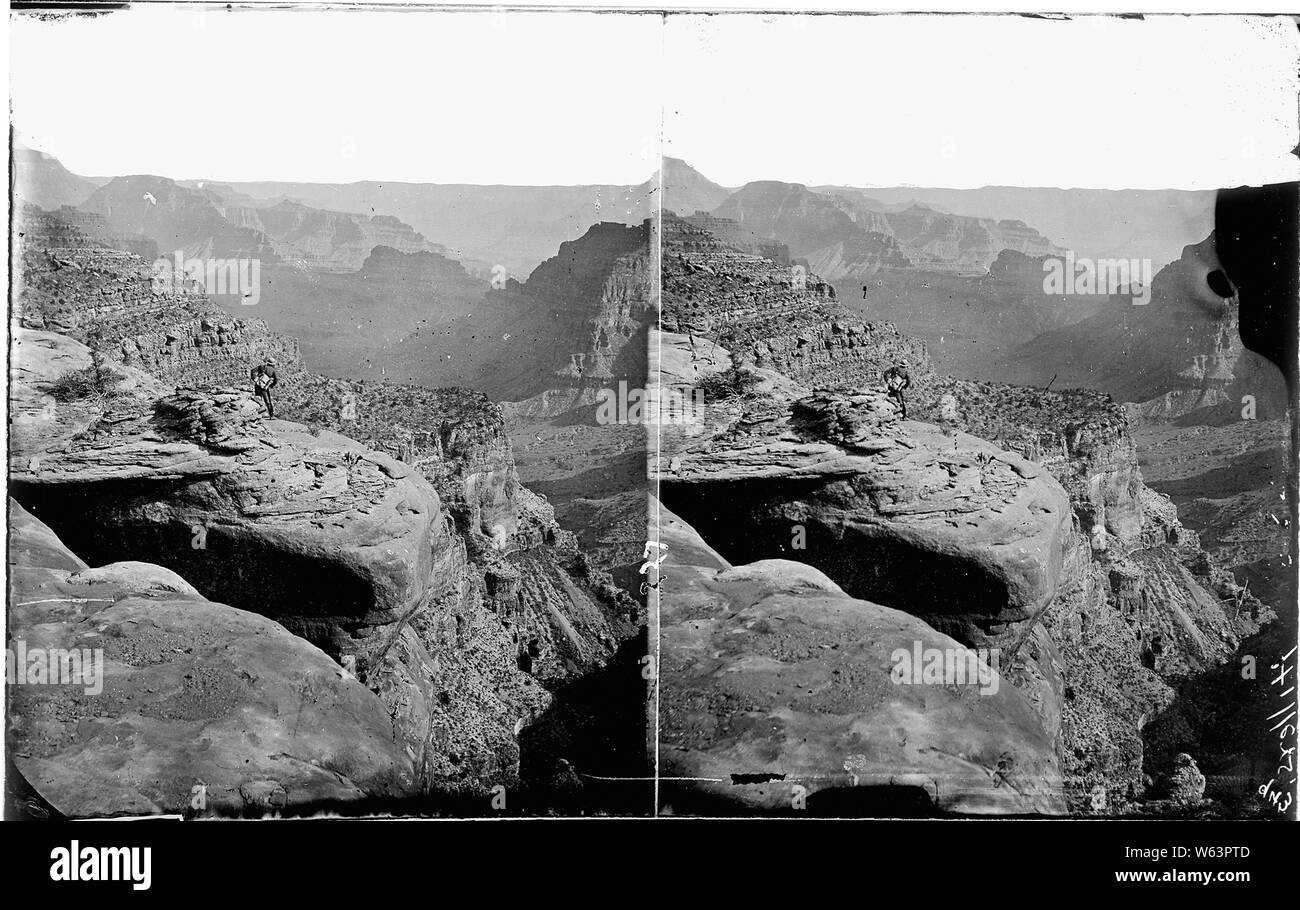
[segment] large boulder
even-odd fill
[[[8,751],[20,773],[56,810],[73,817],[180,812],[196,808],[235,813],[324,807],[358,800],[403,797],[417,792],[412,760],[397,741],[385,703],[320,650],[267,618],[203,598],[171,571],[137,561],[90,568],[63,545],[48,527],[10,500],[10,660],[17,660],[21,646],[28,683],[8,686]],[[36,657],[55,649],[102,654],[102,675],[72,684],[34,684]]]
[[[789,403],[779,400],[729,416],[710,409],[710,432],[660,457],[656,465],[665,501],[733,562],[786,556],[819,567],[853,595],[889,605],[926,619],[932,626],[970,645],[1017,642],[1056,594],[1072,524],[1070,502],[1060,484],[1038,465],[968,434],[898,417],[898,407],[881,392],[817,392]]]
[[[660,512],[660,541],[669,547],[660,572],[660,756],[665,802],[672,811],[722,812],[855,811],[896,813],[914,796],[910,811],[970,814],[1061,814],[1065,809],[1057,758],[1037,712],[1012,685],[1000,683],[993,657],[986,657],[984,684],[910,684],[898,670],[897,652],[937,648],[958,656],[970,654],[962,645],[910,615],[849,596],[815,567],[777,558],[733,568],[679,517],[665,509]]]
[[[233,388],[173,389],[143,381],[48,407],[39,398],[65,367],[53,356],[30,361],[20,392],[32,399],[34,416],[12,433],[10,465],[13,495],[92,565],[138,561],[164,566],[205,596],[265,616],[325,653],[380,696],[391,719],[389,736],[415,764],[423,791],[480,797],[496,784],[518,785],[520,729],[545,711],[551,696],[515,663],[518,646],[503,621],[484,607],[483,582],[469,568],[466,547],[436,490],[426,478],[394,457],[333,432],[268,418],[247,391]],[[49,344],[80,354],[75,342],[50,335]]]

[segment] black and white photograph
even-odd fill
[[[645,426],[596,419],[605,389],[644,388],[652,304],[651,216],[658,210],[658,95],[630,48],[655,48],[658,20],[639,16],[146,8],[101,15],[14,18],[14,273],[10,349],[8,645],[16,673],[6,715],[16,811],[72,817],[161,814],[254,816],[319,812],[454,815],[652,812],[654,799],[647,742],[646,617],[639,568],[647,521]],[[145,92],[129,115],[85,84],[86,67]],[[201,89],[169,73],[222,74]],[[229,67],[232,46],[261,65]],[[74,54],[83,66],[52,69],[50,60]],[[540,141],[565,131],[571,144]]]
[[[975,874],[1003,850],[1034,866],[1048,838],[1081,843],[1079,887],[1213,886],[1221,896],[1284,874],[1276,823],[1296,820],[1297,246],[1300,242],[1300,24],[1289,14],[1072,13],[704,5],[13,3],[8,18],[10,137],[5,556],[4,819],[25,825],[23,874],[41,882],[175,893],[199,838],[250,861],[283,844],[319,866],[319,843],[407,862],[445,842],[508,854],[518,842],[573,853],[573,825],[648,882],[691,844],[778,850],[827,830],[906,855],[918,836],[967,845],[951,874]]]
[[[659,761],[662,811],[852,815],[1259,816],[1290,804],[1288,785],[1267,788],[1279,753],[1266,686],[1296,638],[1288,485],[1294,480],[1287,382],[1279,367],[1240,340],[1241,287],[1259,280],[1225,269],[1216,234],[1216,185],[1268,184],[1294,173],[1295,123],[1274,117],[1294,106],[1296,76],[1265,81],[1295,59],[1294,23],[1187,19],[1056,21],[998,17],[670,17],[661,229],[662,313],[653,345],[663,400],[682,405],[665,423],[654,469],[661,540]],[[787,74],[720,106],[696,87],[720,83],[755,59],[782,59]],[[1223,98],[1214,133],[1185,148],[1181,96]],[[1132,70],[1086,68],[1100,42],[1111,54],[1155,57]],[[832,89],[866,76],[873,91],[856,107]],[[1005,91],[1024,67],[1054,72],[1054,79]],[[929,78],[901,79],[923,45]],[[1140,123],[1092,117],[1094,111],[1141,114]],[[1243,51],[1226,83],[1228,46]],[[1108,101],[1126,95],[1142,102],[1122,110]]]

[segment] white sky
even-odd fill
[[[661,105],[654,81],[661,41],[661,18],[651,15],[399,11],[207,11],[150,6],[100,17],[53,22],[13,16],[11,83],[13,125],[28,143],[54,154],[73,172],[87,175],[158,174],[181,179],[344,181],[361,180],[535,184],[641,183],[657,169]]]
[[[1292,21],[1215,17],[1160,17],[1139,21],[1109,18],[1060,21],[1007,17],[895,17],[718,16],[669,18],[666,29],[665,153],[684,159],[714,181],[731,187],[762,178],[817,184],[970,187],[984,185],[1191,189],[1295,179],[1297,134],[1297,31]]]
[[[720,184],[770,178],[816,184],[961,186],[1009,185],[1202,188],[1295,179],[1299,42],[1291,21],[1216,17],[1049,21],[1010,17],[673,16],[519,13],[207,11],[149,6],[94,19],[50,22],[15,16],[11,30],[13,118],[22,139],[57,155],[73,172],[91,175],[156,173],[183,179],[345,181],[360,179],[522,184],[639,183],[655,168],[661,114],[666,153],[684,158]]]

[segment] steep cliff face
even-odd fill
[[[1125,257],[1151,258],[1157,268],[1177,259],[1183,247],[1204,237],[1214,226],[1215,190],[1107,190],[1071,188],[989,186],[972,189],[948,189],[913,187],[873,187],[866,190],[821,185],[815,190],[853,197],[871,196],[875,207],[883,211],[905,209],[917,203],[938,211],[1003,220],[1020,220],[1031,225],[1056,242],[1080,255],[1094,258]]]
[[[1127,412],[1104,394],[1083,390],[1050,392],[1010,385],[944,379],[935,384],[935,397],[917,407],[929,419],[979,435],[1026,456],[1052,474],[1069,493],[1075,525],[1056,599],[1041,615],[1042,635],[1036,629],[1018,651],[1027,680],[1047,678],[1046,665],[1056,667],[1064,765],[1071,804],[1077,807],[1106,806],[1105,811],[1122,811],[1145,793],[1143,727],[1174,701],[1174,685],[1228,661],[1239,644],[1275,615],[1204,551],[1197,534],[1183,526],[1171,501],[1144,483]]]
[[[1181,258],[1155,273],[1149,304],[1136,306],[1121,298],[1087,319],[1043,335],[1014,350],[1000,367],[1013,381],[1042,385],[1056,373],[1058,383],[1106,391],[1119,401],[1139,403],[1144,416],[1169,419],[1217,408],[1225,416],[1238,418],[1244,394],[1254,396],[1260,419],[1284,413],[1287,397],[1280,375],[1265,359],[1243,348],[1240,340],[1235,293],[1221,271],[1212,234],[1203,241],[1185,248]]]
[[[170,179],[148,175],[116,177],[77,206],[82,210],[103,216],[113,231],[124,236],[145,236],[155,241],[165,256],[180,249],[185,257],[222,258],[250,257],[273,263],[280,258],[264,234],[256,228],[233,223],[225,218],[216,200],[210,194],[180,186]]]
[[[388,377],[423,385],[457,385],[481,390],[494,399],[516,402],[532,416],[552,416],[593,403],[597,392],[625,378],[631,387],[644,387],[646,332],[652,317],[653,282],[649,223],[634,227],[608,222],[593,226],[582,238],[562,244],[557,255],[539,265],[524,284],[510,280],[504,288],[490,291],[475,310],[436,333],[417,332],[394,349],[387,371]]]
[[[96,183],[86,178],[71,173],[54,156],[14,143],[13,151],[14,192],[17,198],[44,209],[56,209],[62,206],[76,206],[93,193],[97,187]]]
[[[997,220],[954,215],[917,205],[901,211],[888,213],[884,216],[892,233],[918,268],[967,274],[982,274],[1003,249],[1008,249],[1030,256],[1038,256],[1065,252],[1025,223],[1017,220]]]
[[[1072,811],[1124,812],[1144,796],[1142,727],[1173,701],[1172,684],[1220,664],[1271,614],[1207,557],[1194,534],[1181,526],[1171,502],[1143,485],[1125,411],[1106,396],[1083,390],[1059,392],[936,376],[922,346],[900,337],[893,352],[874,342],[858,363],[820,353],[836,330],[837,302],[827,299],[816,276],[803,276],[804,318],[792,314],[789,283],[754,281],[765,268],[752,257],[714,247],[693,233],[678,254],[665,227],[664,327],[679,333],[665,338],[665,382],[689,369],[709,398],[701,424],[692,432],[665,435],[668,446],[658,466],[666,501],[731,559],[782,556],[812,563],[851,593],[917,615],[966,644],[1001,642],[1009,677],[1029,698],[1058,747]],[[999,565],[994,544],[1012,540],[992,527],[1007,518],[1016,489],[1038,483],[1056,490],[1063,522],[1048,545],[1010,544],[1025,562]],[[880,370],[906,356],[910,363],[909,415],[926,422],[898,421],[897,406],[881,394]],[[1027,515],[1035,521],[1055,512],[1030,496]],[[749,364],[750,375],[723,382],[733,363]],[[870,323],[856,330],[871,339],[894,332]],[[948,613],[944,605],[959,600],[973,609],[964,616]],[[959,599],[934,586],[950,579],[964,591]],[[912,526],[934,518],[934,541]],[[795,528],[803,529],[806,552],[795,547]],[[762,351],[794,352],[761,363]],[[783,316],[768,322],[754,315],[770,310]],[[857,550],[879,553],[876,559],[854,558]],[[975,550],[963,557],[962,535]],[[1034,521],[1011,522],[1023,533]],[[921,569],[925,552],[938,561]]]
[[[98,189],[79,205],[79,209],[102,216],[112,230],[124,236],[144,236],[154,240],[166,256],[179,248],[186,257],[257,258],[265,263],[284,262],[311,269],[342,272],[358,270],[374,246],[381,245],[404,251],[446,252],[444,248],[431,243],[405,223],[386,215],[365,215],[323,210],[285,199],[271,206],[256,206],[246,197],[234,197],[222,190],[185,186],[166,178],[150,176],[118,177]]]
[[[401,460],[434,484],[466,543],[469,561],[482,576],[486,599],[501,616],[517,649],[516,660],[539,679],[560,681],[605,664],[615,647],[634,633],[640,620],[638,606],[580,553],[573,535],[559,526],[548,503],[520,484],[500,407],[481,394],[459,389],[431,390],[306,376],[288,384],[283,393],[285,413],[310,423],[339,430]]]
[[[863,323],[848,311],[829,284],[801,267],[779,267],[770,260],[732,248],[707,231],[683,221],[666,217],[663,222],[662,325],[664,331],[685,334],[717,343],[734,360],[803,381],[858,383],[876,379],[892,365],[909,362],[916,387],[927,387],[933,374],[923,345],[903,336],[889,323]]]
[[[211,302],[193,281],[174,282],[171,272],[155,273],[152,263],[125,251],[100,247],[80,233],[56,236],[35,232],[25,236],[22,248],[22,269],[17,281],[13,318],[23,327],[61,333],[94,346],[110,358],[175,382],[202,384],[228,384],[245,381],[252,364],[274,355],[288,372],[300,369],[297,344],[291,339],[271,334],[261,320],[233,316]]]
[[[243,302],[217,298],[233,316],[259,315],[274,331],[291,335],[300,341],[304,358],[317,370],[332,376],[386,378],[387,351],[413,333],[442,337],[452,321],[478,311],[489,285],[488,280],[469,274],[463,264],[441,253],[425,250],[408,252],[382,245],[370,248],[356,271],[325,271],[300,265],[274,264],[261,268],[261,293],[256,308],[244,307]]]
[[[251,208],[228,205],[222,206],[222,214],[230,221],[240,226],[253,228],[265,234],[280,257],[285,261],[311,269],[338,272],[354,271],[361,267],[377,245],[406,253],[425,252],[443,254],[445,249],[426,240],[408,224],[388,215],[361,216],[350,213],[326,211],[285,200],[271,207]]]
[[[412,763],[415,792],[443,798],[480,795],[497,782],[515,788],[521,776],[521,736],[544,739],[546,760],[531,758],[532,783],[555,772],[550,761],[580,753],[600,768],[601,748],[581,739],[592,731],[556,723],[577,701],[565,691],[605,665],[642,623],[635,604],[592,565],[557,523],[547,503],[519,485],[500,410],[477,393],[330,380],[304,372],[294,344],[255,320],[232,320],[191,288],[153,281],[145,261],[112,249],[40,249],[31,245],[20,295],[20,319],[70,333],[18,328],[12,473],[16,495],[96,562],[145,558],[177,570],[205,594],[268,617],[325,651],[381,698],[392,718],[393,736]],[[267,419],[246,388],[248,368],[270,352],[280,356],[279,412],[312,425]]]
[[[842,275],[834,282],[845,305],[863,318],[892,321],[905,333],[925,342],[936,367],[946,373],[973,379],[1000,379],[1002,357],[1045,332],[1075,324],[1109,307],[1130,304],[1130,297],[1046,293],[1043,268],[1049,257],[1028,255],[1006,248],[988,265],[988,272],[974,275],[909,265],[903,267],[871,269],[833,260],[809,259],[810,268],[822,275]]]
[[[16,233],[20,243],[29,240],[45,247],[103,247],[124,250],[150,260],[158,258],[157,242],[143,235],[121,236],[113,232],[104,216],[88,212],[66,205],[50,211],[43,210],[33,205],[23,205],[15,218]]]
[[[654,284],[650,246],[650,222],[635,229],[614,223],[601,223],[577,241],[562,244],[557,255],[543,263],[532,273],[522,290],[559,319],[555,330],[573,341],[570,356],[552,374],[551,382],[533,413],[555,414],[573,407],[594,403],[596,393],[623,380],[643,388],[647,369],[646,347],[648,327],[653,318],[651,297]]]
[[[509,275],[525,276],[551,255],[561,243],[581,237],[595,222],[615,220],[634,227],[652,214],[661,189],[658,172],[639,185],[513,186],[509,185],[440,184],[362,181],[345,184],[265,182],[231,184],[233,190],[261,199],[292,198],[321,209],[357,213],[386,212],[413,226],[424,236],[456,251],[456,255],[503,267]]]
[[[827,276],[829,280],[839,280],[846,288],[857,281],[875,278],[879,280],[880,272],[911,268],[914,264],[895,239],[884,233],[872,232],[851,236],[815,250],[808,254],[806,258],[810,269],[820,275]]]
[[[792,264],[788,246],[778,241],[764,238],[753,231],[741,226],[738,221],[709,214],[707,211],[697,210],[691,215],[683,215],[681,220],[692,226],[706,231],[719,241],[736,250],[769,259],[778,266],[785,267]]]
[[[867,279],[882,269],[912,268],[941,273],[983,275],[1002,250],[1009,249],[1032,256],[1064,252],[1024,222],[953,215],[915,204],[903,210],[879,210],[860,194],[819,193],[799,184],[761,181],[746,185],[721,204],[713,214],[738,221],[758,235],[786,242],[796,257],[806,257],[814,269],[829,281]]]

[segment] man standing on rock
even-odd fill
[[[278,378],[276,370],[276,360],[272,357],[267,357],[264,362],[253,368],[251,375],[255,394],[266,405],[268,418],[274,419],[274,410],[270,392],[278,383]]]
[[[896,365],[889,368],[884,375],[886,390],[889,397],[898,403],[902,419],[907,420],[907,413],[904,395],[905,390],[910,387],[911,381],[905,365]]]

